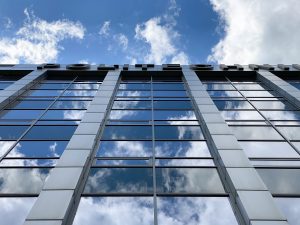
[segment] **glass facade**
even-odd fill
[[[84,69],[81,65],[72,65],[68,68],[37,69],[34,65],[28,72],[13,70],[8,74],[0,70],[0,91],[4,97],[0,97],[0,224],[21,225],[25,220],[29,224],[49,223],[81,225],[120,225],[125,223],[129,225],[200,225],[243,225],[266,221],[270,223],[287,220],[290,225],[298,225],[300,189],[300,98],[299,71],[282,71],[277,68],[273,71],[254,71],[247,66],[247,71],[238,70],[235,66],[228,67],[229,71],[212,66],[212,72],[203,66],[157,65],[137,65],[128,67],[116,65],[109,67],[101,65]],[[282,90],[287,86],[291,93]]]

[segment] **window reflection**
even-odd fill
[[[98,224],[100,220],[102,225],[123,225],[125,220],[127,225],[154,225],[154,216],[153,201],[152,197],[82,197],[74,220],[73,225],[93,225]]]
[[[225,193],[224,189],[216,169],[212,168],[157,168],[156,171],[157,187],[157,191],[161,193]]]
[[[264,119],[258,112],[254,111],[221,111],[221,114],[225,120],[264,120]]]
[[[226,197],[157,197],[158,211],[158,224],[161,225],[169,224],[184,225],[222,225],[238,225],[228,200]]]
[[[151,110],[111,110],[109,117],[109,119],[116,120],[151,120],[152,118],[152,114]]]
[[[36,199],[35,197],[0,197],[0,212],[1,224],[6,225],[19,225],[23,224],[26,218]]]
[[[233,101],[225,100],[214,100],[215,105],[216,105],[219,110],[236,109],[254,109],[251,105],[251,104],[246,101],[232,100]]]
[[[91,168],[88,180],[87,181],[84,193],[148,193],[153,191],[153,187],[152,168]]]
[[[0,141],[0,157],[2,157],[9,149],[15,142],[13,141]]]
[[[155,126],[155,138],[158,139],[163,139],[186,140],[203,140],[204,138],[201,128],[198,126],[177,126],[173,125],[175,126]]]
[[[236,136],[239,140],[283,140],[282,136],[274,129],[272,127],[262,126],[230,126]]]
[[[281,209],[287,218],[289,224],[292,225],[300,225],[299,215],[300,213],[300,198],[290,198],[284,197],[286,198],[275,198],[275,200],[280,209]]]
[[[106,126],[103,134],[102,139],[107,140],[114,140],[118,139],[123,140],[130,139],[128,140],[151,139],[152,137],[152,131],[151,126]]]

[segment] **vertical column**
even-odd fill
[[[0,109],[1,109],[6,105],[15,100],[16,98],[27,90],[31,88],[37,82],[45,77],[47,72],[44,70],[40,70],[42,71],[34,71],[25,76],[6,88],[4,90],[0,91]]]
[[[213,155],[217,159],[217,163],[221,178],[228,190],[232,201],[234,210],[241,216],[246,225],[268,225],[272,224],[283,225],[288,225],[286,219],[276,206],[272,196],[256,171],[250,163],[248,158],[241,147],[225,121],[220,114],[214,103],[205,89],[195,72],[188,70],[183,70],[183,73],[193,97],[202,127]]]
[[[82,120],[71,139],[56,166],[51,172],[38,198],[26,219],[25,225],[33,225],[37,224],[42,225],[58,225],[66,223],[69,215],[72,211],[75,200],[79,198],[81,194],[79,190],[84,176],[88,170],[89,161],[92,160],[91,154],[95,145],[104,122],[106,111],[109,107],[110,100],[113,95],[115,87],[119,77],[120,71],[115,72],[108,72],[103,82],[99,88],[94,98],[88,108]]]
[[[287,82],[278,77],[272,73],[268,71],[257,71],[257,79],[261,81],[273,89],[278,92],[284,97],[299,107],[300,107],[300,90],[298,90],[298,89]]]

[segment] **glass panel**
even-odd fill
[[[152,154],[152,142],[150,141],[101,141],[99,148],[97,152],[97,156],[100,157],[144,157],[151,156]]]
[[[154,113],[154,119],[157,120],[196,120],[196,117],[194,111],[183,111],[185,110],[178,111],[160,110],[155,110]]]
[[[215,166],[213,160],[209,159],[156,159],[155,164],[156,162],[156,166],[174,166],[179,167],[183,166],[186,167],[190,166],[195,167],[195,166],[199,167],[204,166]]]
[[[0,166],[3,167],[51,167],[56,165],[57,161],[56,159],[4,159],[0,162]]]
[[[92,101],[57,101],[50,107],[53,109],[86,109],[90,103]]]
[[[154,109],[192,109],[192,103],[189,101],[155,101],[153,102],[154,106],[153,105]]]
[[[29,101],[25,100],[27,101],[16,101],[13,105],[9,106],[9,108],[16,109],[45,109],[53,102],[51,101],[39,101],[35,100],[33,101]]]
[[[167,139],[182,140],[186,139],[187,140],[203,140],[204,138],[201,128],[198,126],[156,126],[154,127],[155,131],[155,138],[158,139]]]
[[[289,126],[291,127],[285,127],[277,126],[277,127],[281,133],[282,132],[288,139],[293,140],[300,140],[300,127],[295,127]]]
[[[183,83],[153,83],[153,90],[185,90]]]
[[[0,157],[2,157],[9,149],[15,142],[13,141],[0,141]]]
[[[154,225],[154,220],[153,197],[82,197],[80,201],[78,209],[74,220],[73,225],[93,225],[98,224],[100,220],[102,225],[122,225],[126,220],[126,225]]]
[[[32,168],[34,169],[28,168],[23,169],[19,168],[10,168],[4,169],[6,168],[1,168],[0,171],[0,181],[1,179],[0,192],[2,194],[39,194],[43,186],[43,184],[48,175],[51,169],[47,168]]]
[[[155,141],[155,148],[156,156],[159,157],[211,157],[207,144],[203,141]]]
[[[152,108],[151,103],[151,101],[114,101],[113,109],[150,109]]]
[[[144,96],[142,97],[149,96],[151,95],[150,91],[118,91],[116,96],[121,97],[139,97]]]
[[[149,90],[149,92],[151,87],[150,83],[121,83],[119,87],[119,89],[136,90]]]
[[[132,166],[144,166],[151,165],[149,160],[147,159],[97,159],[94,165],[103,166],[117,166],[121,165]]]
[[[239,140],[283,140],[279,133],[275,132],[277,131],[271,127],[263,126],[230,126],[230,127],[236,136]]]
[[[5,140],[17,140],[25,131],[30,126],[0,126],[0,139]]]
[[[91,168],[84,192],[85,193],[149,193],[153,192],[153,185],[152,168]]]
[[[153,96],[156,97],[187,97],[187,93],[184,91],[153,91]]]
[[[72,136],[77,126],[33,126],[29,131],[23,138],[25,140],[69,140]]]
[[[265,88],[259,84],[246,84],[236,83],[234,84],[237,89],[240,90],[265,90]]]
[[[26,96],[54,96],[52,97],[59,96],[62,92],[62,90],[34,90],[30,91],[27,95],[26,93]]]
[[[297,109],[292,105],[290,104],[286,101],[251,101],[252,104],[259,109],[270,109],[287,110],[292,110]]]
[[[258,168],[256,169],[264,182],[265,183],[272,194],[300,194],[300,169],[265,169]]]
[[[14,83],[12,82],[0,82],[0,89],[2,90],[6,88],[12,84]]]
[[[1,224],[6,225],[19,225],[23,224],[32,207],[36,200],[36,197],[0,197],[0,212]]]
[[[286,142],[253,142],[255,141],[250,142],[240,141],[239,144],[241,145],[248,157],[257,158],[298,158],[300,157],[298,153]]]
[[[3,110],[0,116],[0,119],[14,119],[31,120],[36,119],[41,115],[44,110]]]
[[[18,158],[22,157],[26,158],[31,157],[60,157],[65,148],[68,143],[67,141],[20,141],[10,152],[7,156],[7,157],[11,157]]]
[[[153,124],[158,125],[199,125],[199,121],[195,120],[179,120],[177,121],[173,120],[161,121],[157,120],[153,122],[155,123]]]
[[[116,120],[151,120],[152,118],[152,114],[151,110],[111,110],[109,117],[109,119]]]
[[[147,139],[152,139],[152,130],[151,126],[106,126],[103,134],[102,139],[113,140],[119,139],[121,140],[125,140],[127,139],[132,140],[136,139],[137,140],[142,139],[140,140]]]
[[[212,97],[242,97],[242,95],[237,91],[208,91],[208,94]]]
[[[40,84],[36,87],[34,88],[41,89],[60,89],[64,90],[69,84],[70,83],[42,83]]]
[[[64,96],[91,96],[91,97],[95,95],[97,91],[85,90],[78,90],[74,91],[68,90],[64,92],[63,95]]]
[[[275,93],[276,92],[270,91],[271,92],[267,91],[241,91],[242,94],[246,97],[276,97],[279,95]]]
[[[221,111],[220,110],[221,114],[225,120],[264,120],[264,118],[256,111]]]
[[[184,225],[234,225],[238,225],[230,204],[228,199],[225,197],[157,197],[158,217],[158,224],[161,225],[169,224]]]
[[[68,88],[68,90],[71,89],[83,89],[90,90],[95,89],[97,90],[100,86],[99,84],[95,83],[73,83],[75,84],[71,84]]]
[[[229,83],[206,83],[204,84],[203,84],[206,88],[208,90],[235,90],[235,88]]]
[[[299,215],[300,213],[300,206],[299,208],[300,202],[300,198],[275,198],[276,203],[287,218],[289,224],[292,225],[300,225]],[[299,88],[300,90],[300,85]]]
[[[81,120],[83,117],[86,111],[87,110],[49,110],[42,116],[41,120]]]
[[[212,168],[156,168],[157,187],[157,191],[161,193],[225,193],[224,189],[216,169]]]
[[[251,104],[246,101],[241,101],[235,100],[229,101],[231,100],[214,100],[215,105],[216,105],[219,110],[234,109],[254,109],[251,105]]]
[[[265,117],[266,117],[270,120],[300,120],[300,111],[261,111]]]

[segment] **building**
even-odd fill
[[[59,225],[63,224],[86,225],[154,225],[300,225],[298,217],[300,210],[300,90],[300,65],[187,65],[183,66],[175,64],[160,65],[146,64],[108,66],[79,64],[66,65],[52,64],[37,65],[0,65],[0,105],[2,110],[0,120],[0,224],[18,225],[24,223],[28,225]]]

